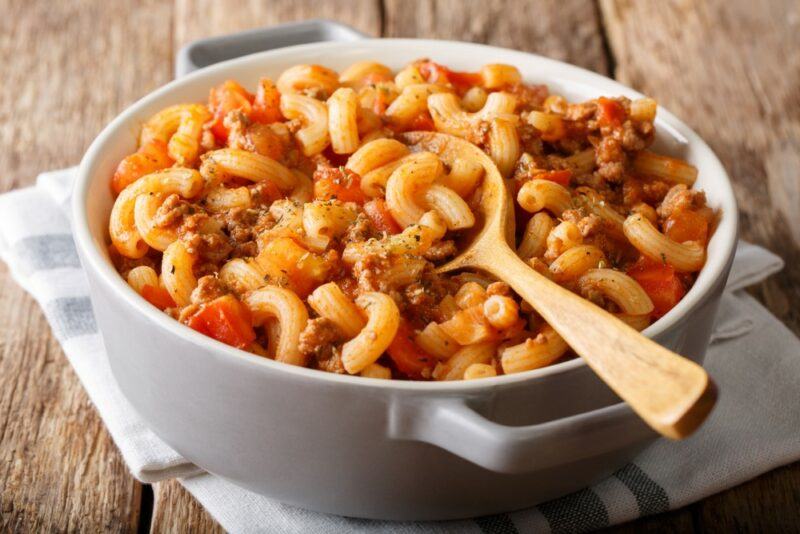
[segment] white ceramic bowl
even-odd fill
[[[253,88],[261,75],[273,76],[297,63],[320,63],[338,70],[358,60],[375,59],[395,68],[424,56],[459,70],[474,70],[485,62],[517,65],[527,82],[545,83],[571,101],[605,95],[642,95],[602,76],[563,63],[520,52],[473,44],[425,40],[388,39],[338,43],[317,43],[261,53],[214,65],[166,85],[128,108],[98,136],[83,159],[74,195],[73,220],[76,244],[89,279],[93,304],[115,376],[126,397],[155,432],[185,457],[206,470],[259,493],[306,508],[350,516],[390,519],[443,519],[481,515],[522,508],[589,485],[624,465],[655,436],[578,358],[531,372],[474,381],[441,383],[380,380],[331,374],[277,363],[224,345],[172,320],[140,298],[115,271],[106,254],[107,222],[112,203],[108,182],[119,159],[134,151],[141,122],[158,110],[171,104],[205,100],[209,88],[231,77]],[[708,261],[691,290],[677,306],[644,333],[667,347],[701,362],[735,248],[737,219],[736,205],[728,177],[715,155],[693,131],[665,110],[659,108],[657,149],[690,161],[699,168],[698,187],[705,189],[710,205],[721,210],[722,218],[709,244]]]

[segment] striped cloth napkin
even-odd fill
[[[800,384],[800,341],[743,289],[782,269],[782,261],[770,252],[750,244],[740,242],[705,364],[721,389],[720,401],[708,421],[693,437],[681,442],[658,441],[625,467],[600,484],[527,510],[464,521],[405,523],[353,519],[311,512],[264,498],[208,474],[189,463],[153,434],[129,406],[112,377],[88,297],[87,285],[71,238],[67,214],[74,168],[40,175],[35,186],[0,195],[0,257],[7,263],[15,279],[40,303],[56,336],[135,477],[147,483],[176,477],[229,532],[317,533],[321,532],[484,533],[583,532],[678,508],[745,481],[771,469],[800,459]]]

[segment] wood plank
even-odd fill
[[[800,333],[800,308],[791,304],[800,301],[800,211],[800,183],[797,172],[800,162],[800,4],[787,1],[753,2],[716,0],[702,3],[678,2],[640,2],[605,0],[601,4],[611,47],[617,62],[617,78],[654,97],[694,128],[714,149],[731,175],[739,202],[742,237],[770,248],[786,260],[787,268],[754,290],[771,311],[795,331]],[[696,525],[715,531],[777,531],[800,523],[800,463],[773,471],[755,480],[692,505]]]
[[[490,44],[539,54],[587,68],[604,74],[608,72],[609,65],[604,49],[598,14],[593,3],[580,0],[525,0],[515,1],[493,0],[385,0],[384,36],[446,39]],[[431,53],[435,60],[435,49]]]
[[[3,1],[0,22],[0,67],[3,81],[0,94],[0,192],[32,183],[37,172],[76,164],[97,132],[129,103],[168,79],[170,70],[164,59],[171,55],[170,32],[171,4],[163,0],[147,1],[144,6],[98,0],[79,4],[24,0]],[[141,486],[134,481],[52,335],[37,305],[12,280],[5,265],[0,268],[0,489],[0,531],[40,532],[61,531],[135,531],[138,524]],[[154,33],[166,38],[153,39]]]
[[[214,0],[175,0],[175,50],[191,41],[196,39],[284,23],[318,18],[323,19],[334,19],[371,35],[379,35],[381,15],[379,2],[375,0],[358,1],[357,6],[347,0],[329,0],[322,2],[315,0],[274,0],[267,2],[256,0],[234,0],[226,2],[218,2]]]

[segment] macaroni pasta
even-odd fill
[[[284,363],[375,379],[472,380],[537,369],[572,356],[566,342],[504,283],[476,271],[442,275],[435,269],[456,255],[483,222],[479,207],[484,166],[468,158],[437,155],[403,143],[401,132],[432,130],[464,138],[485,150],[506,180],[515,200],[517,253],[536,271],[612,313],[634,328],[643,329],[677,305],[702,268],[716,216],[694,185],[698,171],[687,162],[651,152],[657,104],[651,99],[599,98],[575,104],[525,80],[515,66],[495,64],[462,73],[423,58],[397,71],[375,61],[358,62],[338,73],[322,65],[295,65],[273,80],[262,78],[253,93],[231,80],[211,89],[208,102],[172,105],[144,121],[137,151],[121,161],[110,183],[116,198],[109,218],[110,259],[137,294],[185,325],[224,343]]]

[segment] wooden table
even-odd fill
[[[482,0],[247,1],[179,0],[53,2],[46,0],[0,0],[0,192],[31,184],[39,171],[76,164],[93,138],[108,121],[134,101],[172,78],[174,53],[185,43],[200,37],[313,17],[337,19],[375,36],[430,37],[487,43],[538,53],[612,76],[650,95],[686,121],[712,145],[733,178],[742,213],[741,236],[782,254],[789,267],[754,290],[754,294],[793,329],[800,333],[800,113],[800,4],[795,0],[678,2],[606,0],[596,4],[581,0],[512,1]],[[4,265],[0,275],[0,530],[48,531],[221,530],[212,519],[176,481],[144,486],[131,476],[52,335],[38,306],[12,280]],[[800,462],[765,474],[757,479],[687,507],[611,529],[617,532],[775,530],[800,524]]]

